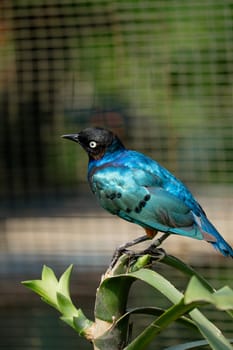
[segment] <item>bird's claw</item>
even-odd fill
[[[118,260],[121,256],[121,255],[125,254],[129,256],[130,258],[130,256],[134,256],[135,253],[131,250],[129,250],[124,247],[121,247],[121,246],[117,248],[114,253],[110,263],[109,268],[110,270],[113,269],[113,268],[116,264]]]
[[[109,267],[109,269],[113,269],[113,268],[122,254],[133,254],[135,253],[127,249],[128,248],[133,246],[137,244],[145,241],[151,238],[147,237],[149,236],[144,235],[122,245],[117,248],[114,253],[110,264]]]
[[[164,249],[155,247],[156,246],[152,245],[146,249],[142,252],[144,254],[142,255],[148,254],[150,255],[152,260],[157,261],[158,261],[162,259],[166,256],[166,251]]]
[[[169,233],[164,233],[161,237],[156,240],[146,249],[138,253],[133,252],[133,251],[126,249],[132,246],[150,239],[148,236],[142,236],[137,238],[132,241],[122,245],[117,248],[114,253],[111,262],[109,266],[109,270],[112,270],[117,262],[121,255],[126,254],[134,258],[134,259],[140,256],[147,254],[151,255],[152,259],[155,260],[161,260],[165,255],[166,254],[164,250],[160,248],[157,247],[160,246],[163,241],[169,237]]]
[[[126,255],[128,256],[129,260],[129,265],[132,266],[137,259],[145,255],[150,255],[152,261],[159,261],[164,258],[166,254],[165,250],[161,248],[157,248],[157,242],[154,243],[156,244],[151,244],[149,247],[144,250],[137,252],[135,252],[132,250],[127,249],[123,247],[119,247],[115,252],[111,261],[109,268],[110,270],[113,269],[121,255],[125,254]]]

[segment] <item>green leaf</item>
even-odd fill
[[[70,279],[73,268],[73,265],[70,265],[62,275],[59,280],[58,284],[58,288],[57,290],[67,298],[70,299],[70,289],[69,287],[70,283]]]
[[[90,337],[88,329],[92,326],[93,322],[86,318],[81,309],[77,309],[74,305],[71,299],[70,294],[69,288],[70,278],[72,270],[73,265],[70,265],[62,275],[59,281],[56,277],[52,269],[46,266],[43,267],[42,274],[42,280],[37,280],[25,281],[21,283],[41,296],[43,301],[47,303],[57,309],[62,314],[61,319],[70,326],[78,332],[79,334],[84,335],[88,334],[88,338]]]
[[[132,341],[129,345],[125,347],[125,350],[144,349],[151,343],[153,339],[173,322],[180,318],[183,315],[191,310],[198,305],[196,304],[198,303],[192,303],[188,305],[184,305],[183,299],[177,304],[172,306],[168,309],[160,316],[153,322],[147,327],[145,328],[143,332]]]
[[[44,264],[42,271],[42,280],[48,282],[46,283],[52,286],[56,286],[58,282],[58,281],[52,269],[45,265]]]
[[[33,280],[29,281],[23,281],[22,284],[33,291],[37,294],[41,296],[42,300],[49,304],[51,306],[57,309],[58,309],[56,297],[56,294],[48,291],[46,286],[42,280]]]
[[[23,286],[24,285],[28,288],[32,290],[36,293],[40,295],[45,302],[57,309],[58,309],[56,291],[58,283],[58,281],[52,269],[44,265],[42,271],[42,276],[41,280],[22,281]]]
[[[73,304],[70,298],[68,298],[62,294],[58,292],[57,293],[57,302],[59,307],[59,311],[66,317],[73,317],[78,315],[78,311],[76,307]]]
[[[123,274],[125,275],[114,276],[109,278],[105,278],[101,284],[97,291],[96,297],[95,310],[95,314],[96,318],[112,323],[114,319],[118,319],[121,315],[125,313],[128,296],[129,291],[131,286],[135,279],[136,278]]]
[[[71,316],[69,317],[65,316],[61,316],[60,319],[76,331],[78,334],[87,338],[90,339],[91,332],[89,332],[90,328],[93,326],[94,322],[86,318],[81,309],[79,309],[77,313],[77,316],[73,317]]]
[[[158,316],[164,315],[165,311],[159,308],[153,307],[138,307],[140,308],[136,308],[129,310],[114,323],[113,326],[100,337],[97,339],[96,344],[100,345],[101,346],[105,346],[105,341],[113,338],[118,334],[119,330],[123,329],[128,326],[127,325],[129,321],[129,317],[134,314],[144,314]],[[176,321],[181,323],[186,326],[196,331],[198,331],[197,327],[195,326],[194,322],[186,317],[182,316],[182,317],[176,319]],[[141,348],[142,345],[139,341],[139,344],[137,343],[133,345],[132,350],[133,348],[137,349]],[[156,328],[157,332],[161,330],[161,326],[158,328]],[[154,330],[156,325],[152,325],[152,329]],[[147,337],[147,333],[144,338],[148,340]],[[125,350],[129,348],[127,347],[126,346]],[[185,310],[187,310],[186,308],[185,306]]]
[[[151,263],[151,256],[149,254],[145,254],[145,255],[139,257],[136,261],[131,268],[130,272],[136,272],[136,271],[141,269],[145,267]]]
[[[218,328],[212,323],[198,310],[194,309],[189,313],[202,335],[206,338],[209,343],[214,350],[232,350],[231,345]],[[175,304],[179,303],[183,296],[183,294],[176,289],[170,282],[160,275],[154,271],[149,270],[145,269],[142,269],[134,273],[130,273],[129,275],[139,279],[147,283],[157,289],[171,301]]]
[[[131,276],[140,280],[143,281],[159,291],[162,294],[168,298],[173,304],[179,303],[183,296],[183,294],[178,290],[166,279],[161,275],[154,271],[147,269],[141,269],[137,271],[129,274],[129,276]]]
[[[170,266],[173,268],[177,269],[187,275],[191,277],[196,276],[198,279],[209,292],[215,292],[215,290],[209,283],[206,279],[190,266],[182,261],[176,257],[169,255],[165,255],[163,259],[160,262]],[[233,318],[233,310],[228,309],[226,312],[229,316]]]
[[[208,343],[206,340],[200,340],[198,341],[188,342],[186,343],[173,346],[169,347],[163,350],[183,350],[196,349],[202,347],[209,344]]]
[[[209,343],[205,340],[196,340],[198,341],[189,342],[182,344],[177,345],[169,347],[163,350],[185,350],[196,349],[201,347],[201,348]],[[233,342],[233,339],[228,340],[231,342]]]
[[[195,309],[189,313],[191,317],[195,322],[201,333],[208,341],[213,350],[233,350],[229,342],[223,335],[221,331],[211,322],[199,311],[199,310]]]
[[[214,289],[209,283],[206,279],[190,266],[179,259],[178,258],[171,255],[165,255],[163,259],[160,262],[172,267],[180,271],[191,278],[194,276],[196,276],[202,283],[206,288],[208,290],[213,293]]]
[[[70,276],[72,271],[72,265],[70,265],[61,277],[59,281],[56,277],[52,269],[44,265],[42,271],[42,276],[41,280],[37,280],[25,281],[21,283],[41,296],[43,301],[44,301],[58,310],[62,312],[59,307],[64,307],[62,300],[62,295],[67,298],[67,302],[69,299],[70,304],[73,305],[72,303],[70,298],[69,287]],[[59,293],[59,301],[57,296]],[[66,304],[66,309],[68,306]],[[75,309],[74,305],[73,310]]]
[[[215,303],[216,307],[220,309],[221,310],[233,310],[233,291],[229,286],[225,286],[215,292],[213,296]]]
[[[80,335],[85,336],[89,339],[90,335],[89,329],[94,325],[94,322],[88,319],[84,314],[80,308],[78,311],[78,312],[77,316],[73,317],[73,324],[75,329]]]
[[[157,316],[161,316],[165,311],[165,310],[160,308],[149,306],[151,307],[138,307],[127,311],[116,323],[116,324],[120,322],[124,317],[133,315],[134,314],[143,314]],[[181,317],[177,319],[177,323],[178,322],[192,329],[197,331],[198,330],[193,321],[190,319],[184,316]]]
[[[129,310],[114,323],[114,327],[116,327],[120,325],[120,323],[124,321],[124,318],[128,317],[135,314],[141,314],[152,315],[157,317],[160,316],[165,313],[165,310],[160,308],[154,307],[137,307],[139,308],[134,308],[130,310]],[[194,322],[188,318],[184,316],[181,317],[176,320],[176,321],[196,331],[198,331],[198,328],[196,327]]]
[[[230,287],[226,286],[214,292],[210,292],[202,283],[196,276],[193,276],[190,281],[188,285],[187,289],[185,293],[185,303],[188,303],[196,301],[201,301],[210,303],[216,306],[216,308],[220,309],[221,310],[232,310],[233,308],[233,291]]]

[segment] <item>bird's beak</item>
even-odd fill
[[[68,139],[75,142],[79,142],[78,137],[80,135],[76,134],[64,134],[66,135],[62,135],[61,137],[67,139]]]

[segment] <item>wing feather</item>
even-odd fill
[[[128,221],[136,223],[146,228],[149,228],[164,232],[169,232],[187,236],[191,236],[200,239],[204,239],[195,222],[191,209],[180,199],[170,193],[165,189],[161,187],[162,183],[161,179],[156,175],[141,169],[133,169],[123,166],[109,166],[100,168],[93,173],[91,181],[93,191],[97,196],[102,206],[111,213],[115,214]]]

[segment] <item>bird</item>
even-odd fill
[[[88,127],[78,133],[61,135],[64,138],[76,142],[86,151],[89,159],[87,173],[87,177],[91,190],[97,198],[101,206],[110,213],[119,217],[127,221],[141,226],[145,231],[145,235],[123,245],[124,248],[149,239],[153,239],[158,232],[164,233],[165,238],[173,234],[206,241],[210,244],[223,255],[233,257],[233,249],[224,239],[210,221],[201,206],[185,184],[177,178],[168,170],[156,161],[140,152],[133,150],[127,149],[117,135],[110,130],[100,127]]]

